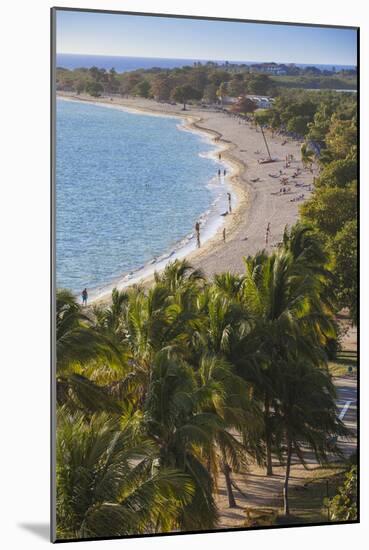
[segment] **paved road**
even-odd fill
[[[344,441],[340,440],[340,446],[344,451],[346,458],[356,450],[357,442],[356,440],[357,436],[357,383],[356,379],[346,378],[336,378],[335,383],[337,390],[337,403],[340,414],[345,424],[353,433],[352,437]]]

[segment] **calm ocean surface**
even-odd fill
[[[106,107],[57,99],[56,189],[56,256],[57,285],[79,293],[84,287],[97,290],[120,275],[134,270],[175,247],[181,239],[193,232],[194,224],[203,212],[211,213],[211,205],[219,196],[221,186],[214,177],[219,166],[216,160],[207,155],[215,148],[198,134],[178,129],[181,123],[179,119],[136,114]]]
[[[157,67],[169,69],[177,67],[181,67],[187,65],[193,65],[194,62],[199,61],[206,64],[206,60],[163,58],[150,58],[115,56],[92,55],[72,54],[66,54],[58,53],[56,59],[57,66],[69,69],[82,68],[80,67],[88,68],[95,66],[109,70],[114,67],[117,72],[124,72],[139,69],[147,69]],[[302,64],[296,63],[298,67],[314,66],[322,70],[331,70],[334,66],[337,70],[344,69],[353,69],[355,66],[345,65]],[[255,61],[240,61],[237,63],[253,64]],[[222,61],[217,62],[222,64]]]

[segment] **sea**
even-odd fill
[[[204,64],[212,60],[186,59],[162,58],[138,57],[112,56],[57,53],[56,60],[56,66],[68,69],[87,68],[94,66],[108,70],[113,68],[119,73],[140,69],[160,68],[169,69],[186,66],[190,66],[196,63],[200,62]],[[313,66],[323,70],[331,70],[354,69],[355,67],[351,65],[327,64],[308,64],[294,63],[299,67]],[[244,61],[233,61],[229,64],[242,64],[251,65],[256,61]],[[227,60],[217,60],[216,62],[220,64],[225,63]]]
[[[225,220],[221,215],[227,208],[227,184],[223,174],[224,165],[219,159],[214,145],[206,135],[184,129],[182,118],[166,116],[153,116],[104,105],[57,99],[56,118],[56,287],[69,289],[78,295],[86,286],[91,296],[97,297],[123,278],[128,282],[134,280],[135,274],[162,266],[169,258],[173,259],[196,248],[194,229],[195,221],[201,221],[201,233],[204,239],[214,233]],[[221,166],[222,176],[217,175]]]

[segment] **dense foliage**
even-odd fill
[[[211,282],[185,262],[177,261],[168,265],[149,290],[137,286],[123,292],[113,291],[111,305],[82,310],[68,291],[59,291],[57,303],[57,393],[58,401],[57,486],[57,526],[59,538],[68,539],[180,530],[184,531],[216,528],[218,519],[216,491],[219,474],[225,477],[229,506],[235,506],[232,473],[245,468],[251,459],[265,465],[270,474],[272,451],[287,466],[284,490],[285,514],[289,513],[288,482],[292,454],[303,461],[302,448],[310,448],[319,462],[324,462],[330,453],[340,454],[331,440],[348,433],[337,416],[334,388],[326,367],[325,344],[335,333],[327,258],[318,241],[307,227],[297,226],[284,235],[283,246],[271,255],[260,254],[246,259],[244,275],[218,274]]]
[[[98,96],[102,94],[119,94],[123,96],[137,96],[165,101],[173,100],[182,103],[181,99],[175,100],[176,91],[177,87],[190,86],[195,92],[191,94],[190,99],[213,103],[217,101],[220,96],[238,97],[246,94],[267,95],[277,95],[279,89],[285,93],[286,88],[337,89],[356,89],[356,71],[327,72],[319,71],[317,75],[312,67],[304,69],[287,67],[283,70],[292,73],[287,76],[283,75],[275,76],[263,71],[263,66],[256,72],[246,65],[228,64],[222,65],[210,62],[205,64],[195,63],[194,65],[171,69],[152,68],[119,73],[113,68],[108,71],[95,67],[70,70],[61,67],[57,67],[57,89],[63,91],[72,91],[78,94],[85,92],[93,96]]]
[[[335,110],[332,109],[332,104],[320,104],[312,122],[308,124],[307,140],[313,142],[318,141],[319,148],[314,150],[319,169],[319,175],[315,179],[315,188],[311,198],[301,206],[302,220],[314,227],[322,240],[331,260],[330,269],[335,275],[334,288],[337,301],[340,307],[349,309],[353,323],[357,321],[357,224],[358,206],[357,183],[358,176],[357,163],[357,107],[355,98],[348,96],[336,102]]]
[[[357,466],[353,466],[346,474],[343,484],[339,489],[337,495],[331,499],[327,503],[329,507],[331,520],[336,521],[353,521],[357,519],[357,476]]]

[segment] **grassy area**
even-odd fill
[[[328,368],[332,376],[345,376],[347,375],[356,376],[357,372],[357,351],[342,351],[337,354],[337,357],[335,361],[329,362]]]

